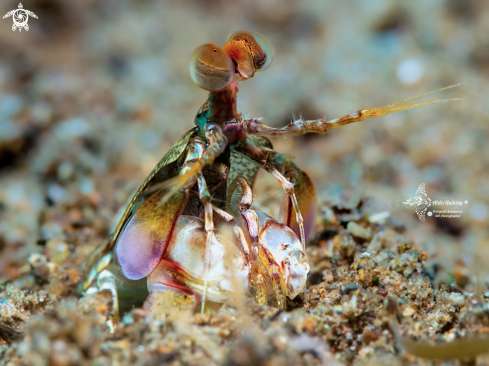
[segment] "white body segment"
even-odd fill
[[[307,278],[310,268],[308,263],[300,241],[296,234],[287,226],[277,222],[274,218],[261,212],[256,211],[259,220],[260,230],[260,242],[268,249],[283,272],[288,292],[287,295],[292,299],[296,297],[305,287]]]
[[[178,223],[171,241],[165,250],[163,258],[155,270],[147,277],[148,291],[163,292],[169,290],[182,291],[200,296],[204,293],[204,282],[207,276],[207,287],[206,296],[208,300],[215,302],[224,302],[228,300],[233,288],[233,284],[239,283],[242,291],[248,289],[249,283],[250,266],[237,248],[237,244],[226,241],[223,235],[219,234],[219,229],[231,225],[223,223],[216,228],[217,232],[210,242],[210,246],[206,254],[206,234],[204,220],[189,216],[181,216]],[[271,253],[276,264],[280,267],[286,286],[286,295],[293,298],[304,289],[310,267],[303,252],[301,242],[295,233],[288,227],[279,223],[269,215],[256,211],[259,219],[260,230],[259,243]],[[208,270],[206,275],[206,257],[208,261]],[[232,262],[232,267],[227,266]]]
[[[249,267],[238,251],[233,243],[228,243],[223,236],[218,233],[211,239],[210,246],[206,254],[206,235],[204,219],[188,216],[181,216],[178,223],[171,241],[165,251],[162,260],[153,273],[147,278],[148,290],[160,292],[170,289],[179,290],[202,295],[204,282],[207,276],[207,299],[214,302],[223,302],[227,300],[232,290],[232,276],[241,285],[243,291],[248,287]],[[208,269],[206,274],[205,260],[206,256],[208,261]],[[175,275],[174,272],[180,272],[180,276]],[[229,268],[228,263],[232,263],[232,268]]]

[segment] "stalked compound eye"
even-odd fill
[[[273,55],[273,48],[266,38],[260,34],[253,32],[246,32],[240,31],[231,34],[228,38],[224,47],[225,52],[232,58],[236,65],[237,70],[243,79],[247,79],[253,76],[255,72],[263,71],[269,67],[272,61]]]
[[[191,77],[195,84],[204,89],[214,92],[223,90],[233,81],[235,72],[235,67],[231,58],[219,47],[213,44],[204,44],[196,49],[192,54],[189,67]]]

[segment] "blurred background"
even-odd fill
[[[200,1],[28,0],[22,4],[39,18],[29,18],[30,31],[12,31],[12,18],[0,21],[0,281],[22,276],[29,268],[26,261],[30,253],[41,252],[50,239],[85,256],[104,239],[113,215],[183,133],[192,127],[194,115],[208,95],[192,83],[188,71],[189,54],[202,43],[214,43],[223,46],[228,34],[238,30],[251,30],[267,36],[275,50],[271,68],[240,84],[238,110],[278,127],[301,115],[306,119],[335,118],[358,110],[384,105],[442,87],[471,80],[467,85],[441,93],[440,97],[468,97],[465,101],[430,106],[399,113],[332,130],[325,135],[273,140],[276,150],[295,155],[297,164],[311,175],[322,203],[336,194],[345,197],[357,194],[372,197],[380,212],[387,209],[393,219],[405,224],[407,235],[433,259],[462,276],[486,275],[489,241],[489,119],[487,110],[489,90],[489,2],[474,0],[415,0],[403,3],[393,0],[347,1],[297,1],[287,0],[237,1]],[[444,219],[429,217],[422,223],[414,213],[393,210],[393,201],[412,197],[421,183],[425,183],[428,196],[434,201],[456,196],[471,201],[461,218]],[[282,191],[274,179],[261,174],[256,193],[256,204],[276,214]],[[0,14],[18,8],[17,1],[2,1]]]

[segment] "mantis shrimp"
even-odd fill
[[[165,291],[170,289],[196,295],[204,307],[205,301],[225,302],[234,286],[230,279],[233,275],[238,285],[252,290],[257,301],[263,305],[272,294],[277,300],[277,306],[284,307],[284,297],[293,298],[304,289],[309,266],[305,254],[305,244],[312,230],[316,207],[316,191],[310,177],[286,156],[274,150],[269,137],[322,133],[336,127],[416,107],[453,100],[435,98],[417,102],[412,101],[455,85],[381,107],[361,110],[330,121],[324,119],[310,120],[298,119],[281,128],[273,128],[262,123],[259,118],[245,119],[236,109],[238,82],[246,80],[269,67],[272,60],[273,50],[266,38],[254,32],[235,32],[229,36],[223,48],[213,44],[204,44],[193,52],[190,63],[190,75],[198,86],[210,92],[208,98],[196,114],[194,127],[182,136],[158,164],[133,196],[107,243],[96,250],[88,262],[88,274],[82,285],[82,291],[111,289],[117,310],[145,300],[149,291]],[[252,190],[257,172],[260,168],[273,175],[281,185],[286,195],[284,223],[280,223],[269,215],[252,209]],[[230,235],[222,234],[225,228]],[[225,262],[226,252],[230,259]]]

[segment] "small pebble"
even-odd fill
[[[371,234],[370,231],[360,226],[356,223],[352,221],[350,221],[347,225],[347,229],[349,232],[353,237],[360,238],[365,240],[369,240],[371,238]]]

